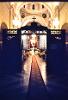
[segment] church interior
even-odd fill
[[[2,98],[2,100],[49,100],[68,100],[68,52],[68,2],[42,2],[30,2],[17,1],[13,2],[0,2],[0,80],[0,98]]]

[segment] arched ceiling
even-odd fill
[[[10,2],[9,5],[10,3],[10,7],[14,9],[14,17],[18,20],[23,22],[24,18],[31,15],[34,16],[39,16],[41,17],[46,21],[44,22],[48,24],[48,21],[52,20],[50,21],[52,21],[58,7],[60,11],[61,10],[64,4],[64,2]]]
[[[62,6],[63,6],[64,2],[10,2],[10,4],[14,9],[17,14],[20,8],[21,9],[25,4],[25,11],[29,13],[34,13],[32,14],[37,13],[41,13],[45,11],[47,8],[51,14],[55,9],[57,5],[58,7],[59,5],[60,10]],[[35,9],[33,11],[32,7],[33,3],[35,5]],[[42,5],[44,5],[44,8],[42,8]]]

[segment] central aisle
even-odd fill
[[[41,100],[45,100],[47,97],[47,93],[44,81],[43,80],[39,67],[38,63],[36,59],[36,56],[34,55],[33,54],[32,59],[31,70],[30,74],[29,85],[27,97],[28,100],[39,100],[37,99]]]

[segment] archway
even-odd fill
[[[46,26],[46,27],[51,28],[51,17],[52,17],[52,13],[51,13],[52,12],[49,6],[47,4],[39,3],[37,2],[37,3],[35,3],[34,2],[32,3],[32,2],[29,2],[29,3],[21,3],[16,5],[16,8],[14,8],[15,9],[15,14],[17,14],[14,16],[14,21],[15,19],[20,22],[20,25],[18,23],[17,28],[20,28],[22,26],[23,27],[23,26],[26,26],[28,22],[32,22],[34,17],[36,22],[39,22],[42,26]],[[33,3],[35,6],[37,8],[35,9],[34,10],[32,9]],[[41,7],[44,6],[44,8]],[[45,8],[45,9],[44,9]],[[22,22],[22,23],[21,23]]]
[[[33,22],[34,21],[38,23],[40,23],[40,25],[44,26],[49,27],[48,24],[49,24],[48,21],[44,20],[45,19],[41,17],[36,15],[33,16],[33,15],[29,16],[26,16],[22,21],[22,27],[27,25],[29,22]],[[33,19],[34,18],[36,19]]]
[[[68,23],[64,23],[61,28],[62,29],[64,29],[67,34],[68,32]]]
[[[27,25],[21,28],[21,35],[22,33],[21,38],[23,44],[23,48],[27,50],[28,49],[34,48],[37,49],[41,49],[45,51],[47,48],[47,32],[48,28],[41,25],[39,24],[41,23],[35,22],[28,22]],[[31,43],[31,41],[32,41],[32,42]],[[34,44],[34,42],[35,42],[35,43]],[[32,45],[31,46],[31,44],[32,44]],[[32,46],[33,45],[35,46]]]

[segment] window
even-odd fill
[[[42,5],[42,8],[44,8],[44,5]]]
[[[46,18],[47,16],[44,12],[42,15],[43,18]]]
[[[25,8],[25,4],[23,7]]]
[[[33,3],[32,7],[33,11],[35,9],[35,5]]]

